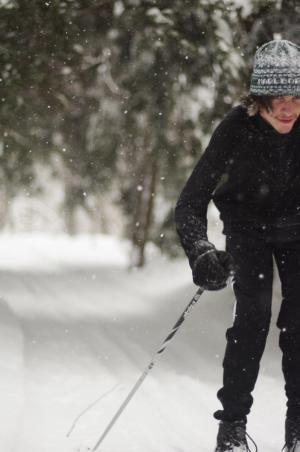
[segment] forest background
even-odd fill
[[[174,206],[185,181],[204,150],[212,131],[220,120],[248,89],[254,53],[257,47],[274,38],[288,39],[300,45],[299,2],[295,0],[113,0],[0,0],[0,232],[37,232],[77,234],[108,234],[127,238],[132,244],[132,266],[144,266],[147,245],[153,244],[172,258],[182,253],[175,231],[173,219]]]

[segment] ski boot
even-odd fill
[[[228,421],[220,421],[219,425],[219,429],[217,437],[217,444],[214,452],[251,452],[247,440],[247,436],[251,439],[255,447],[256,452],[257,448],[253,440],[247,435],[246,430],[246,424],[243,420],[230,422]]]
[[[287,417],[285,424],[285,441],[286,441],[285,445],[283,449],[284,452],[300,452],[300,418],[292,419],[288,419]]]

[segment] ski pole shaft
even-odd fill
[[[123,402],[111,420],[93,448],[92,451],[93,452],[97,451],[100,445],[115,423],[143,382],[153,367],[155,363],[155,358],[163,353],[166,348],[168,344],[172,339],[187,316],[191,311],[197,302],[204,290],[200,287],[183,312],[170,333],[166,338],[152,360],[146,368]]]

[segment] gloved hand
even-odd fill
[[[206,290],[219,290],[226,287],[226,282],[230,275],[234,274],[234,262],[232,257],[227,251],[220,251],[215,248],[213,244],[208,242],[202,246],[202,250],[194,262],[192,270],[193,278],[194,283]]]

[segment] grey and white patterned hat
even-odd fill
[[[290,41],[284,40],[274,40],[266,43],[257,50],[255,54],[253,71],[251,76],[250,89],[250,93],[254,95],[265,96],[300,96],[300,47]]]

